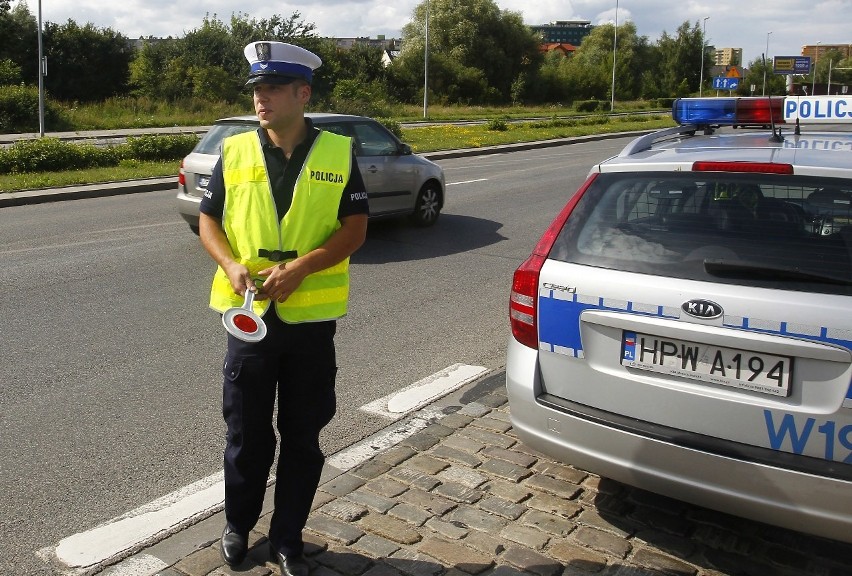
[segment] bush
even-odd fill
[[[394,135],[401,140],[403,139],[403,135],[402,128],[400,123],[394,120],[387,118],[377,118],[378,121]]]
[[[146,161],[158,161],[178,159],[187,155],[198,142],[198,137],[192,134],[181,134],[177,135],[145,135],[137,137],[129,137],[126,144],[119,146],[127,151],[122,150],[122,158]]]
[[[194,135],[174,135],[158,136],[149,135],[128,139],[127,143],[116,146],[101,147],[91,144],[65,143],[55,138],[46,138],[21,140],[4,149],[0,149],[0,174],[32,172],[58,171],[115,166],[125,160],[148,161],[172,160],[181,158],[191,151],[199,139]]]
[[[609,111],[609,103],[597,100],[586,100],[582,101],[577,101],[574,103],[574,107],[577,112],[584,112],[588,113]]]
[[[610,122],[610,116],[598,116],[596,117],[581,118],[577,120],[577,125],[590,126],[606,124]]]
[[[0,86],[0,133],[8,134],[39,131],[39,96],[37,87],[17,85],[19,86]],[[55,130],[68,128],[58,110],[48,100],[45,104],[45,121],[46,129]]]
[[[21,86],[2,86],[0,90],[0,133],[33,132],[39,130],[39,97],[37,88]]]
[[[487,124],[487,129],[491,131],[504,131],[508,130],[508,126],[506,121],[502,119],[490,119]]]
[[[11,60],[9,59],[0,60],[0,86],[15,85],[21,82],[21,67]]]

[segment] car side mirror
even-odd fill
[[[402,155],[410,155],[412,154],[412,150],[409,144],[402,143],[399,148],[399,154]]]

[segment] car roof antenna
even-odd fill
[[[781,129],[779,126],[776,133],[776,125],[774,119],[774,111],[772,105],[772,100],[771,95],[767,95],[771,131],[772,129],[772,135],[769,139],[770,142],[775,142],[779,143],[784,141],[784,137],[781,133]],[[766,62],[765,55],[766,54],[762,55],[764,69],[766,68]]]

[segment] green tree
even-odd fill
[[[244,47],[253,41],[268,40],[289,42],[316,51],[321,42],[313,33],[314,25],[303,22],[297,11],[289,19],[276,14],[268,19],[250,19],[242,13],[233,14],[229,22],[222,21],[214,14],[205,16],[200,27],[187,32],[183,38],[145,44],[131,67],[131,80],[136,94],[172,100],[193,96],[209,100],[235,101],[244,93],[243,89],[248,70],[248,64],[244,56]],[[316,74],[314,86],[323,84],[321,74]]]
[[[758,57],[749,63],[746,74],[740,81],[737,93],[745,96],[752,95],[759,96],[764,94],[764,76],[766,81],[765,90],[766,95],[786,95],[786,76],[775,74],[772,69],[772,62],[767,59],[765,67],[762,57]],[[751,86],[755,87],[754,93],[751,92]],[[764,70],[766,71],[765,77]]]
[[[25,2],[19,2],[12,8],[9,0],[0,0],[0,60],[9,60],[20,68],[20,81],[29,84],[38,84],[38,26],[37,19],[29,11]]]
[[[839,58],[831,63],[831,94],[842,94],[843,85],[847,87],[847,93],[851,90],[850,85],[852,85],[852,58],[843,59]],[[826,76],[826,83],[829,81]]]
[[[333,40],[326,40],[320,50],[323,55],[323,65],[324,77],[329,80],[330,92],[317,93],[313,105],[337,112],[358,113],[373,116],[388,116],[387,105],[390,100],[387,78],[388,74],[382,62],[383,49],[363,43],[357,43],[349,49],[338,49]]]
[[[45,79],[45,88],[58,100],[90,102],[103,100],[109,97],[127,93],[130,73],[129,66],[133,56],[133,50],[126,37],[108,28],[100,29],[89,23],[82,27],[70,19],[63,25],[47,23],[43,35],[44,51],[48,61],[48,73]]]
[[[180,51],[178,44],[178,40],[170,38],[156,41],[152,39],[145,41],[130,66],[130,84],[135,95],[147,97],[153,99],[161,98],[167,100],[171,100],[188,95],[191,88],[183,78],[176,76],[174,85],[167,81],[167,73],[172,63],[178,58]]]
[[[560,102],[572,100],[571,85],[569,79],[570,56],[567,56],[560,51],[553,50],[545,55],[528,91],[529,97],[538,102]]]
[[[815,61],[814,71],[817,84],[827,84],[830,72],[832,76],[832,84],[836,82],[834,68],[844,66],[840,63],[844,60],[841,52],[837,50],[829,50],[820,55],[819,59]],[[843,72],[842,70],[837,72]]]
[[[9,59],[2,59],[0,62],[0,86],[16,85],[21,83],[21,68],[16,63]]]
[[[664,30],[658,43],[658,49],[660,53],[659,67],[657,71],[664,92],[671,95],[687,92],[698,91],[702,58],[706,58],[703,49],[703,40],[700,26],[696,21],[691,28],[687,20],[678,27],[676,36],[670,36]]]
[[[493,0],[428,0],[430,73],[432,60],[436,61],[435,71],[441,77],[441,84],[458,87],[458,97],[465,100],[497,98],[506,101],[510,99],[513,85],[519,76],[537,68],[541,59],[538,49],[538,38],[524,25],[520,13],[501,10]],[[403,47],[400,63],[412,70],[412,63],[417,60],[423,61],[426,27],[427,3],[423,2],[415,8],[412,21],[403,27]],[[470,82],[480,75],[474,71],[480,71],[488,86],[485,94],[470,93],[466,87],[479,84],[478,80]],[[460,73],[458,81],[447,80],[447,73]]]
[[[595,27],[583,40],[571,59],[568,68],[568,80],[571,84],[571,92],[574,99],[610,99],[612,95],[613,57],[615,57],[615,100],[635,99],[641,95],[643,62],[651,51],[646,37],[638,37],[634,22],[628,22],[619,26],[614,51],[615,27],[608,24]]]

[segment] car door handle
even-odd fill
[[[368,173],[369,172],[374,173],[378,172],[378,169],[376,165],[372,165],[367,168]]]

